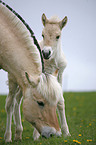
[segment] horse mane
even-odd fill
[[[40,94],[43,95],[46,100],[52,105],[56,105],[57,103],[60,99],[61,95],[62,96],[61,92],[62,94],[62,90],[61,86],[57,80],[58,79],[54,76],[50,74],[45,74],[47,75],[42,74],[40,80],[39,85],[38,83],[38,88],[37,89]]]
[[[6,17],[7,20],[11,22],[10,23],[12,26],[13,27],[15,28],[19,35],[18,35],[24,42],[25,47],[31,51],[31,55],[32,53],[35,53],[35,55],[33,54],[32,57],[34,56],[35,61],[36,60],[41,57],[42,68],[42,72],[44,72],[44,63],[43,58],[40,47],[37,40],[34,35],[34,33],[31,29],[30,27],[21,16],[17,13],[10,7],[6,4],[0,0],[0,8],[2,12]],[[37,49],[34,49],[34,47],[32,47],[35,43],[35,47],[37,47]],[[38,52],[39,49],[39,54]],[[40,63],[39,65],[41,65]]]

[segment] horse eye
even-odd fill
[[[43,39],[44,37],[44,35],[42,34]]]
[[[55,39],[59,39],[60,37],[60,35],[59,35],[55,37],[57,38]]]
[[[44,107],[44,103],[40,101],[41,102],[37,101],[38,105],[42,107]]]

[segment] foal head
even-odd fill
[[[60,44],[61,31],[64,26],[66,25],[67,21],[67,17],[66,17],[62,20],[60,21],[58,17],[55,17],[55,16],[48,20],[45,15],[44,13],[42,16],[42,22],[44,26],[44,28],[42,32],[43,42],[43,47],[42,51],[44,59],[49,59],[55,51],[58,46],[58,44]]]

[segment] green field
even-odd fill
[[[66,114],[69,127],[71,135],[71,137],[65,137],[67,138],[62,137],[56,138],[58,137],[54,137],[47,139],[45,139],[41,137],[40,138],[38,141],[33,141],[33,129],[31,125],[23,119],[23,113],[22,116],[22,121],[24,130],[23,131],[23,137],[22,141],[17,141],[19,142],[14,141],[14,136],[15,128],[13,122],[12,123],[12,138],[13,142],[11,143],[6,143],[6,144],[11,145],[32,145],[30,144],[35,145],[80,145],[78,144],[85,145],[96,145],[96,92],[89,92],[83,93],[76,92],[78,93],[64,93],[66,108]],[[5,106],[5,102],[6,96],[0,96],[0,145],[4,145],[5,143],[4,140],[4,135],[6,124],[6,117]],[[22,111],[22,108],[21,109]]]

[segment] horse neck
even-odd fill
[[[3,54],[3,60],[2,65],[4,70],[5,70],[10,74],[12,75],[15,80],[13,81],[16,81],[21,87],[22,89],[23,87],[24,86],[28,84],[26,83],[28,83],[26,78],[25,76],[25,72],[26,72],[33,76],[34,78],[41,74],[41,70],[40,65],[38,68],[38,66],[34,61],[32,57],[30,56],[30,52],[26,51],[26,48],[24,51],[24,47],[21,47],[17,46],[14,50],[10,49],[11,50],[7,50],[7,54],[5,51]],[[11,44],[12,46],[12,43]],[[3,48],[4,50],[4,47]]]
[[[25,71],[34,76],[34,77],[39,75],[40,73],[41,75],[41,66],[40,55],[38,51],[35,47],[29,34],[25,27],[20,20],[5,7],[1,5],[0,6],[0,64],[1,68],[2,68],[11,74],[16,80],[18,84],[22,87],[26,80],[25,73]]]
[[[14,80],[12,81],[16,81],[17,84],[21,86],[22,89],[23,87],[23,86],[27,85],[27,81],[25,76],[25,72],[28,72],[29,74],[34,76],[35,77],[36,77],[41,74],[41,69],[42,71],[40,63],[36,63],[41,61],[39,59],[37,56],[37,60],[35,60],[34,55],[36,55],[36,54],[32,52],[33,51],[27,49],[22,41],[23,40],[18,40],[13,34],[9,33],[8,30],[9,29],[5,30],[4,28],[5,32],[7,32],[8,32],[7,34],[5,33],[4,37],[3,38],[2,31],[0,31],[1,37],[0,42],[0,65],[2,68],[3,69],[13,76]],[[0,24],[0,30],[2,26]],[[33,45],[32,49],[34,47]]]

